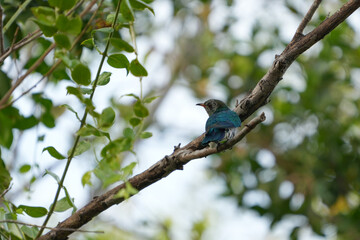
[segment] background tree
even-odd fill
[[[242,31],[241,2],[179,1],[168,3],[172,8],[171,22],[152,23],[154,9],[144,1],[127,1],[48,1],[2,2],[4,20],[2,29],[0,107],[1,180],[1,187],[3,206],[0,213],[1,219],[14,220],[24,213],[32,217],[44,217],[44,227],[53,213],[73,208],[73,214],[77,209],[64,181],[75,155],[96,159],[93,170],[88,171],[80,178],[83,185],[94,184],[93,189],[96,196],[114,182],[123,181],[120,187],[103,195],[110,205],[101,205],[104,209],[127,198],[151,183],[128,181],[137,162],[132,160],[131,153],[135,153],[138,140],[153,136],[146,129],[157,123],[156,111],[170,91],[183,83],[198,98],[221,95],[230,104],[245,97],[268,70],[275,54],[279,54],[291,40],[296,27],[287,30],[282,16],[272,22],[265,21],[267,13],[252,16],[253,23],[248,25],[246,38],[238,32]],[[339,238],[356,238],[360,236],[356,222],[359,215],[359,110],[359,32],[351,22],[344,22],[311,51],[297,58],[271,96],[271,102],[260,110],[266,112],[269,121],[247,137],[246,142],[224,153],[213,159],[212,172],[225,180],[227,188],[223,197],[234,197],[242,208],[248,208],[269,219],[273,226],[287,219],[306,219],[292,228],[291,238],[299,237],[299,229],[309,226],[319,235],[329,234],[334,228]],[[23,204],[12,204],[18,196],[13,188],[6,193],[12,177],[16,178],[17,171],[27,177],[26,189],[30,190],[45,178],[38,177],[45,172],[59,184],[51,207],[34,207]],[[110,106],[102,107],[99,99],[109,96],[101,94],[95,101],[96,92],[113,81],[111,70],[102,70],[104,60],[113,68],[122,69],[122,74],[137,77],[140,84],[139,94],[124,92],[135,101],[125,102],[119,100],[119,93],[112,98]],[[49,165],[36,161],[20,161],[17,154],[22,135],[36,128],[37,142],[55,159],[67,159],[65,163],[57,161]],[[48,146],[46,136],[40,133],[44,127],[55,129],[68,112],[73,112],[81,127],[71,127],[75,136],[72,146]],[[161,55],[161,66],[171,72],[160,89],[158,83],[145,83],[142,78],[148,75],[142,64],[156,54]],[[42,234],[43,228],[22,226],[18,223],[2,223],[1,236],[6,239],[35,238]],[[298,4],[288,1],[272,6],[266,1],[258,4],[264,9],[274,8],[273,15],[280,8],[298,25],[311,3]],[[313,29],[342,5],[338,1],[320,7],[308,27]],[[185,163],[176,158],[164,158],[153,177],[162,177]],[[176,44],[168,49],[159,45],[157,35],[162,28],[179,30],[173,40]],[[193,238],[200,238],[205,230],[204,223],[194,224]],[[67,90],[68,96],[59,101],[52,94],[51,88]],[[169,226],[165,224],[158,238],[169,238]],[[136,42],[147,41],[147,50],[139,53]],[[239,105],[238,110],[244,121],[254,110],[241,110]],[[52,171],[52,164],[65,166],[60,175]],[[20,105],[20,101],[34,109],[31,113]],[[103,212],[95,203],[89,210]],[[165,171],[167,161],[177,163]],[[101,60],[90,63],[95,56]],[[358,6],[359,1],[348,1]],[[254,102],[257,107],[264,102]],[[92,201],[101,201],[101,197]]]

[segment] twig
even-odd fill
[[[56,44],[54,42],[43,54],[28,70],[24,75],[19,78],[3,97],[0,101],[0,110],[4,108],[10,104],[6,104],[11,95],[14,91],[23,81],[27,76],[39,66],[47,55],[55,48]],[[80,14],[81,17],[85,15],[91,8],[96,2],[98,0],[92,0],[92,2],[87,5],[87,6]],[[9,55],[15,48],[16,43],[15,45],[8,50],[4,55],[6,55],[9,51]],[[2,55],[0,58],[0,64],[3,59]],[[39,36],[43,35],[41,34],[43,33],[39,32]],[[66,14],[70,14],[71,12],[70,11]],[[25,42],[27,43],[31,41],[30,40]],[[34,39],[30,38],[28,38],[32,40]],[[51,73],[54,69],[53,67]],[[58,66],[58,65],[59,64],[55,65]]]
[[[294,36],[294,37],[299,34],[299,35],[303,34],[303,31],[312,18],[316,10],[319,6],[321,4],[322,0],[315,0],[305,16],[304,17],[302,21],[298,27]]]
[[[103,231],[95,231],[85,230],[70,228],[60,228],[54,227],[56,228],[50,227],[45,227],[46,229],[55,230],[55,231],[59,230],[72,232],[76,232],[93,233],[102,234],[105,232]],[[41,226],[33,224],[23,222],[14,220],[0,220],[0,223],[11,223],[23,225],[34,227],[36,227],[40,228]]]
[[[1,199],[8,193],[6,192],[10,192],[8,191],[12,188],[12,184],[0,194],[0,199]]]
[[[44,228],[47,224],[49,220],[55,209],[61,189],[63,188],[63,184],[70,165],[73,158],[75,154],[75,152],[80,140],[80,135],[77,135],[76,137],[70,153],[68,156],[66,164],[60,180],[58,186],[53,202],[45,219],[44,222],[35,239],[39,238],[43,232]],[[114,31],[112,31],[109,35],[103,54],[101,59],[92,89],[92,92],[89,98],[91,102],[92,101],[99,78],[107,53],[110,46],[110,39],[112,38]],[[112,23],[112,28],[115,29],[116,22],[120,11],[120,8],[121,0],[120,0],[117,5],[113,25]],[[79,129],[80,129],[85,125],[87,116],[88,114],[88,110],[87,107],[82,118],[81,123]],[[103,2],[103,0],[101,0],[99,5],[100,7]]]
[[[3,32],[4,30],[4,34],[10,26],[16,19],[19,15],[26,7],[31,1],[32,0],[27,0],[19,6],[17,10],[11,17],[4,27]]]
[[[7,103],[2,106],[0,104],[0,110],[9,106],[13,104],[20,99],[25,95],[29,93],[32,89],[36,88],[38,84],[48,77],[60,64],[63,61],[60,59],[58,59],[52,66],[48,71],[48,72],[43,75],[35,84],[25,91],[19,96],[10,102]],[[72,51],[81,38],[85,33],[91,24],[92,21],[96,15],[98,11],[98,7],[93,13],[89,20],[83,29],[81,33],[77,36],[73,42],[71,47],[70,47],[69,51]],[[92,9],[88,7],[85,9],[89,10]]]
[[[4,45],[3,32],[4,34],[3,29],[3,10],[0,4],[0,54],[2,55],[4,52]]]

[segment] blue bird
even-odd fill
[[[206,132],[205,136],[201,143],[202,147],[206,145],[210,142],[214,142],[217,143],[224,139],[227,140],[233,138],[235,134],[236,128],[241,126],[241,121],[238,115],[233,111],[228,108],[225,103],[219,100],[215,99],[211,99],[197,105],[204,107],[209,116],[207,120],[205,128]]]

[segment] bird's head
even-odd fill
[[[209,116],[213,115],[216,112],[227,110],[228,110],[228,108],[225,103],[219,100],[215,99],[210,99],[204,102],[205,103],[200,103],[196,104],[196,105],[204,107]]]

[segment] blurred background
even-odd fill
[[[106,234],[72,234],[71,239],[240,239],[244,240],[307,239],[360,239],[359,221],[360,217],[360,116],[360,12],[356,11],[352,16],[294,62],[271,96],[271,101],[252,116],[265,112],[267,119],[231,150],[203,159],[194,160],[185,165],[184,171],[177,171],[142,191],[127,201],[104,212],[83,228],[91,230],[104,230]],[[186,144],[204,132],[207,113],[195,104],[211,98],[221,99],[232,108],[254,87],[271,65],[276,54],[280,54],[292,37],[298,25],[313,1],[283,0],[259,0],[255,1],[233,0],[196,1],[192,0],[158,0],[150,3],[156,15],[147,10],[137,14],[134,24],[139,58],[148,71],[148,76],[142,79],[143,96],[159,96],[147,106],[150,114],[146,119],[145,128],[153,134],[151,138],[135,141],[132,153],[126,152],[121,155],[121,167],[135,161],[134,175],[139,173],[173,151],[173,145]],[[13,104],[24,116],[41,115],[44,110],[36,99],[36,92],[52,100],[51,115],[57,125],[40,124],[26,131],[13,131],[13,143],[9,149],[1,147],[3,159],[13,178],[12,187],[6,197],[16,205],[50,206],[58,184],[48,175],[42,176],[45,168],[61,176],[65,162],[54,160],[47,152],[41,153],[44,147],[53,146],[64,154],[70,149],[79,124],[74,114],[58,106],[68,103],[75,111],[82,112],[84,108],[73,95],[67,95],[66,87],[71,83],[56,75],[38,86],[28,95]],[[113,138],[121,136],[131,116],[134,99],[125,94],[140,94],[139,79],[131,76],[123,69],[114,69],[107,65],[104,70],[112,73],[110,84],[95,90],[94,103],[98,112],[110,105],[116,110],[116,121],[109,131]],[[83,175],[98,166],[97,152],[106,141],[89,138],[92,148],[74,159],[64,183],[78,208],[116,184],[110,181],[107,185],[94,171],[84,188],[82,184]],[[24,48],[16,57],[17,63],[8,58],[1,67],[2,74],[14,79],[19,73],[18,69],[46,49],[48,38],[40,38],[31,49]],[[310,31],[328,16],[337,11],[345,1],[329,0],[323,2],[304,33]],[[83,47],[73,53],[89,64],[94,77],[101,57],[95,49]],[[98,25],[109,14],[116,1],[106,1],[97,18]],[[14,92],[15,97],[32,86],[42,72],[38,68],[33,77]],[[71,209],[61,213],[56,213],[50,223],[54,226],[71,214]],[[20,216],[21,220],[41,224],[43,220]],[[130,42],[129,31],[120,30],[121,36]],[[44,60],[44,65],[51,66],[53,55]],[[31,168],[23,171],[26,164]]]

